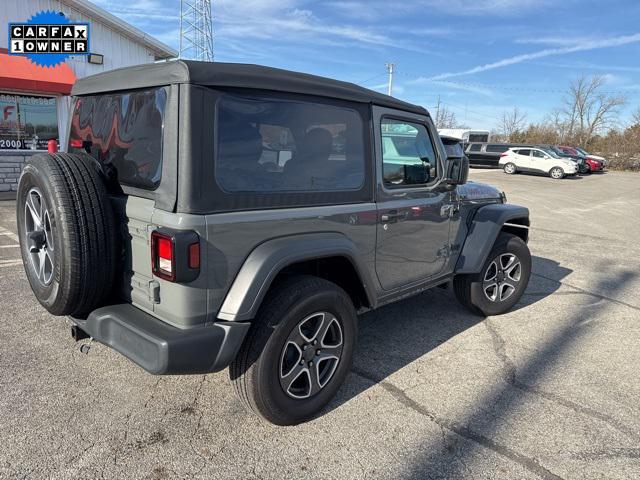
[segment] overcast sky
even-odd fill
[[[213,0],[214,57],[218,61],[254,63],[307,72],[354,82],[386,93],[386,62],[395,62],[396,68],[394,95],[433,110],[439,95],[442,103],[455,112],[458,120],[473,128],[493,128],[504,110],[517,106],[526,113],[528,121],[540,121],[551,110],[561,104],[563,93],[571,80],[581,74],[606,75],[606,91],[625,94],[629,101],[625,117],[640,104],[640,2],[636,0],[583,1],[573,0],[406,0],[401,2],[372,0],[339,1],[281,0]],[[179,34],[179,0],[94,0],[97,4],[177,49]]]

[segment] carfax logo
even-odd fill
[[[55,66],[62,62],[71,55],[87,55],[89,51],[89,23],[72,23],[61,13],[49,11],[43,11],[38,13],[25,23],[9,23],[9,54],[25,56],[35,63],[42,66]]]

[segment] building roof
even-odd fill
[[[133,40],[145,46],[152,52],[157,60],[175,58],[179,55],[177,51],[147,34],[90,2],[86,0],[59,0],[64,4],[79,11],[89,17],[99,21],[112,29]]]
[[[385,107],[395,108],[419,114],[428,114],[424,108],[350,83],[313,75],[256,65],[248,64],[175,60],[173,61],[139,65],[109,71],[78,80],[72,91],[72,95],[79,95],[183,83],[215,87],[246,88],[297,93],[373,104]]]
[[[63,63],[53,67],[45,67],[39,66],[33,63],[27,58],[22,56],[10,55],[0,52],[0,65],[2,65],[2,69],[0,69],[0,89],[5,89],[43,93],[60,94],[68,95],[76,79],[74,72],[67,64]]]

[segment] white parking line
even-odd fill
[[[22,265],[22,263],[23,263],[21,259],[12,259],[10,260],[6,260],[0,261],[0,268],[15,266]]]
[[[6,236],[17,242],[19,242],[18,236],[14,233],[0,226],[0,235],[5,236]]]

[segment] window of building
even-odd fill
[[[307,192],[357,190],[363,186],[365,177],[364,144],[364,129],[361,115],[355,110],[335,105],[263,96],[244,96],[225,94],[219,99],[217,125],[217,152],[215,168],[217,182],[224,191],[232,193],[241,192]]]
[[[0,94],[0,150],[46,150],[48,141],[52,139],[58,140],[58,123],[55,97],[47,97],[6,94]]]
[[[384,184],[388,187],[418,186],[427,184],[437,176],[437,159],[434,148],[425,125],[386,118],[381,120],[381,130],[383,146],[383,176]]]

